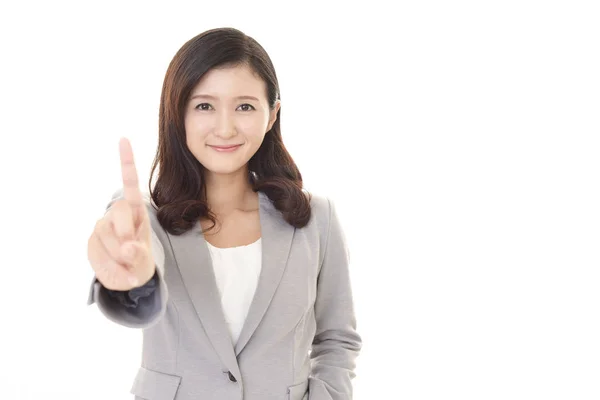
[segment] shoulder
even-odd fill
[[[310,194],[306,193],[310,197],[310,201],[311,211],[314,215],[321,217],[327,217],[329,213],[331,200],[328,196],[321,194],[310,192]]]
[[[341,249],[347,252],[346,238],[336,210],[335,201],[331,196],[327,196],[320,194],[312,194],[310,202],[311,206],[311,219],[309,223],[312,228],[317,230],[319,239],[320,249],[325,249],[320,254],[321,265],[324,255],[328,248]]]
[[[310,192],[310,196],[311,216],[311,223],[315,224],[320,232],[326,233],[329,229],[333,211],[333,203],[332,199],[328,196],[322,194]]]

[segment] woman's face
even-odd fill
[[[234,67],[210,70],[201,79],[192,92],[185,111],[185,129],[187,146],[201,164],[212,174],[231,174],[242,170],[261,145],[265,135],[271,128],[276,119],[280,104],[278,100],[274,110],[269,109],[266,93],[266,84],[246,66]]]

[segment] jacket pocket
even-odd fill
[[[181,380],[181,377],[151,370],[141,367],[140,367],[133,383],[130,393],[140,397],[146,400],[174,400]]]
[[[288,400],[304,400],[308,399],[308,380],[304,381],[305,382],[288,387]]]

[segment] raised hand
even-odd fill
[[[98,279],[106,289],[125,291],[141,286],[150,280],[155,272],[155,264],[151,251],[151,226],[144,199],[139,187],[139,182],[132,149],[130,143],[126,138],[122,138],[119,143],[124,197],[114,202],[104,217],[98,220],[88,241],[88,259]]]

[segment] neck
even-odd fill
[[[244,168],[231,174],[217,174],[206,171],[205,177],[206,181],[206,195],[209,208],[216,214],[226,214],[234,210],[246,210],[256,208],[256,200],[257,196],[252,189],[248,177],[248,168]]]

